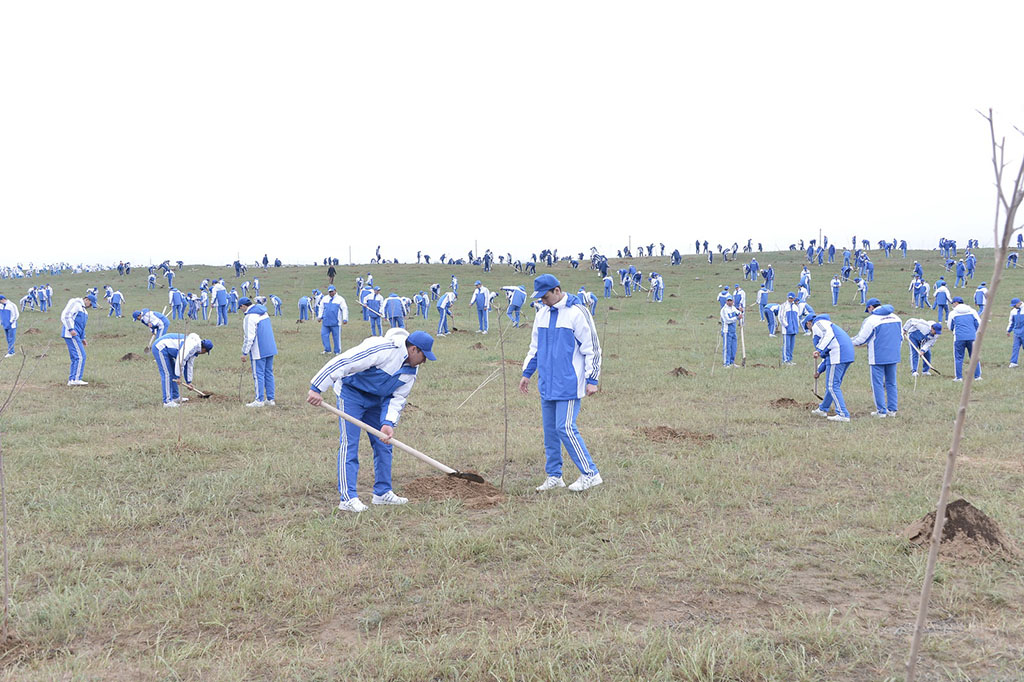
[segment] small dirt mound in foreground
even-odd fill
[[[411,481],[401,487],[400,494],[409,497],[411,501],[428,500],[437,501],[451,499],[461,500],[464,506],[469,509],[482,509],[494,506],[505,500],[505,496],[494,486],[488,483],[477,483],[453,476],[442,475],[418,478]]]
[[[959,499],[947,505],[945,522],[940,543],[940,553],[944,556],[968,560],[980,560],[988,558],[999,558],[1014,559],[1018,557],[1017,551],[1008,537],[990,517],[964,499]],[[930,544],[937,512],[931,511],[922,518],[909,525],[903,532],[903,536],[916,546],[927,549]]]
[[[478,342],[476,343],[470,347],[470,349],[481,350],[485,349],[485,347],[482,343]]]
[[[143,356],[130,352],[120,358],[120,361],[123,362],[139,360],[144,360],[145,358]]]
[[[679,366],[670,371],[669,374],[677,377],[680,376],[691,376],[695,373],[681,366]]]
[[[667,322],[668,325],[676,325],[679,323],[673,319],[670,318]]]
[[[673,441],[709,442],[714,440],[714,435],[695,432],[686,429],[678,430],[662,425],[653,427],[637,429],[637,433],[642,437],[646,437],[655,442],[662,443]]]
[[[21,333],[28,335],[35,334],[39,334],[42,332],[37,328],[31,328],[26,330]]]
[[[776,408],[792,408],[811,409],[817,406],[819,404],[813,402],[801,403],[791,398],[785,397],[769,402],[769,406]]]

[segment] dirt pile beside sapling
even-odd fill
[[[678,430],[668,426],[660,425],[654,427],[638,428],[636,431],[639,436],[659,443],[663,443],[675,441],[688,441],[705,443],[713,441],[715,437],[713,434],[708,434],[700,433],[684,429]]]
[[[785,397],[769,402],[769,406],[775,408],[789,408],[812,409],[818,405],[818,403],[811,402],[805,403],[801,403],[791,398]]]
[[[453,476],[438,475],[414,479],[401,487],[401,494],[408,497],[414,502],[425,500],[438,501],[452,499],[460,499],[465,507],[471,509],[481,509],[494,506],[505,500],[505,496],[494,486],[488,483],[477,483]]]
[[[679,366],[670,371],[669,374],[676,377],[681,376],[691,376],[695,373],[681,366]]]
[[[947,557],[969,560],[980,560],[992,558],[1017,559],[1019,555],[1012,542],[993,519],[964,499],[959,499],[947,505],[945,522],[940,543],[940,554]],[[913,544],[924,549],[929,548],[936,518],[936,511],[932,511],[908,526],[903,532],[903,536]]]
[[[134,353],[130,352],[120,358],[121,363],[122,362],[134,361],[139,360],[145,360],[145,357]]]

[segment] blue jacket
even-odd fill
[[[980,325],[980,319],[977,313],[969,306],[965,304],[959,304],[951,310],[947,321],[948,327],[953,333],[954,337],[954,341],[972,341],[976,339],[977,334],[977,330]]]
[[[1009,323],[1007,329],[1007,333],[1013,332],[1017,336],[1024,337],[1024,310],[1014,307],[1011,311],[1009,319]]]
[[[250,355],[251,359],[256,360],[265,358],[278,354],[270,318],[264,305],[257,304],[249,307],[243,318],[243,334],[242,355]]]
[[[840,327],[832,323],[828,314],[817,315],[812,326],[812,335],[815,348],[820,354],[825,363],[838,364],[851,362],[855,361],[855,352],[853,343],[848,334]]]
[[[401,300],[396,294],[392,294],[385,300],[384,307],[384,316],[388,318],[404,318],[405,314],[405,310]]]
[[[884,305],[875,309],[864,321],[858,334],[851,340],[854,346],[868,345],[868,364],[875,365],[896,364],[900,362],[903,337],[902,332],[902,320],[894,314],[892,305]]]
[[[585,305],[575,295],[567,294],[551,307],[541,304],[535,317],[530,347],[523,364],[522,376],[529,378],[539,370],[539,390],[542,401],[572,400],[584,397],[586,384],[597,385],[601,367],[601,352],[594,322]]]

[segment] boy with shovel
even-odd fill
[[[387,437],[383,440],[368,434],[373,453],[375,478],[372,503],[380,505],[403,505],[409,500],[394,493],[391,480],[392,446],[389,442],[417,375],[417,366],[428,360],[437,360],[431,349],[435,340],[425,331],[409,332],[402,328],[393,328],[382,338],[374,335],[327,362],[313,378],[306,402],[318,407],[323,401],[322,390],[334,386],[338,409],[378,430]],[[362,512],[369,508],[359,499],[357,491],[359,426],[339,420],[340,442],[337,458],[338,487],[341,498],[338,508],[343,511]]]

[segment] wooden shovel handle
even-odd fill
[[[392,437],[388,443],[393,445],[431,466],[447,474],[457,473],[455,469],[450,468],[425,454],[415,449]],[[387,438],[381,431],[343,412],[327,402],[323,401],[320,406],[330,412],[382,440]]]

